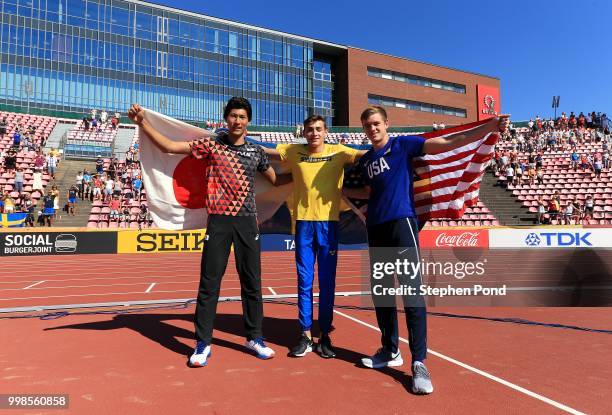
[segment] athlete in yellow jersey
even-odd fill
[[[325,121],[321,116],[313,115],[304,121],[304,135],[308,144],[297,144],[279,145],[276,150],[265,149],[269,156],[280,160],[289,164],[293,178],[294,187],[291,210],[296,220],[295,253],[298,278],[298,295],[299,321],[302,332],[297,345],[290,350],[289,355],[293,357],[302,357],[314,349],[311,333],[314,269],[315,259],[318,263],[319,287],[319,324],[321,335],[318,345],[318,350],[322,357],[329,358],[335,357],[329,334],[332,325],[337,258],[338,240],[337,236],[340,202],[345,166],[354,163],[365,153],[343,145],[326,144],[325,139],[328,132]]]

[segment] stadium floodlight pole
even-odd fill
[[[554,118],[556,121],[557,117],[557,109],[559,106],[560,100],[560,96],[553,96],[552,106],[554,109]]]

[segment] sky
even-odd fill
[[[301,8],[289,0],[252,1],[234,0],[225,2],[186,0],[157,0],[153,2],[207,15],[344,45],[366,49],[415,60],[496,77],[501,81],[501,111],[511,115],[513,120],[527,120],[536,116],[553,117],[552,96],[561,96],[558,113],[601,111],[612,115],[612,2],[607,0],[583,0],[570,2],[566,0],[533,1],[515,0],[498,1],[454,0],[437,0],[419,1],[409,0],[363,1],[306,0]]]

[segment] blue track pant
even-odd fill
[[[298,293],[299,323],[303,331],[311,329],[313,317],[313,285],[315,260],[318,265],[319,289],[319,326],[321,333],[329,333],[332,324],[336,274],[338,241],[337,237],[338,221],[297,221],[295,241],[296,253],[296,264],[298,279]]]

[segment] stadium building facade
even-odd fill
[[[218,121],[224,104],[230,96],[244,96],[254,104],[254,125],[293,126],[312,113],[323,115],[333,125],[359,125],[359,113],[369,102],[388,106],[395,125],[425,125],[435,121],[452,125],[480,119],[482,114],[499,110],[499,79],[388,56],[318,40],[239,23],[136,0],[0,0],[0,105],[23,111],[31,110],[82,114],[94,108],[123,113],[133,102],[183,120],[198,121]]]

